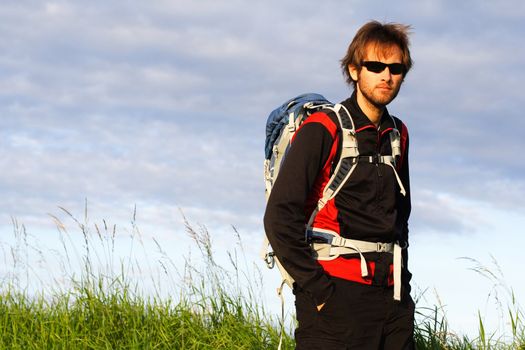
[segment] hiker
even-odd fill
[[[294,280],[293,287],[298,325],[295,333],[296,349],[413,349],[414,303],[410,295],[411,274],[408,270],[408,221],[411,208],[408,157],[408,132],[401,120],[390,115],[386,107],[397,95],[404,79],[412,65],[409,48],[409,25],[370,21],[358,30],[341,62],[341,67],[347,82],[353,89],[352,96],[340,103],[349,114],[354,125],[358,154],[352,162],[355,166],[332,198],[320,205],[323,190],[340,157],[343,137],[340,122],[332,111],[319,111],[309,117],[296,132],[269,196],[264,219],[265,231],[276,256],[284,268]],[[343,238],[342,250],[334,256],[321,259],[312,247],[312,242],[336,242],[335,238]],[[401,153],[395,154],[391,134],[400,131]],[[314,211],[313,223],[308,221]]]

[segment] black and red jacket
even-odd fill
[[[367,284],[375,284],[374,278],[361,278],[359,260],[352,255],[343,256],[331,261],[318,261],[313,258],[310,246],[305,239],[305,227],[337,160],[341,137],[336,116],[330,113],[318,112],[309,117],[297,131],[269,197],[264,218],[264,223],[267,236],[277,257],[299,287],[310,293],[319,305],[326,301],[333,291],[330,276],[348,279]],[[329,201],[317,215],[313,226],[334,231],[346,238],[375,242],[389,243],[395,241],[408,243],[408,220],[411,208],[408,159],[408,133],[402,121],[395,118],[397,128],[401,133],[403,153],[396,169],[406,191],[405,197],[401,193],[393,170],[389,165],[360,162],[350,177],[333,200]],[[386,108],[377,128],[358,107],[355,93],[342,103],[351,114],[357,135],[359,154],[363,156],[392,155],[389,133],[394,126]],[[366,258],[373,276],[381,272],[391,275],[392,254],[366,253]],[[407,252],[403,249],[403,285],[408,286],[411,276],[407,269]],[[385,262],[385,256],[389,256],[389,260]]]

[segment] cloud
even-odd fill
[[[491,223],[484,215],[488,206],[478,202],[472,201],[468,201],[460,197],[445,193],[435,192],[427,189],[425,190],[419,190],[413,199],[413,208],[411,224],[410,226],[412,234],[418,234],[431,232],[450,235],[467,234],[474,234],[479,231],[480,227],[486,228]]]
[[[235,224],[251,221],[253,226],[253,212],[260,210],[263,200],[262,172],[250,160],[257,160],[256,149],[245,150],[246,137],[238,132],[232,132],[227,124],[211,128],[185,125],[175,118],[136,118],[114,115],[110,124],[106,116],[84,116],[65,121],[62,117],[18,120],[4,133],[0,164],[2,168],[11,170],[0,175],[1,190],[12,198],[33,198],[34,206],[26,206],[27,203],[8,200],[2,203],[2,212],[16,215],[28,212],[44,212],[57,205],[69,206],[86,198],[91,201],[100,200],[111,203],[142,203],[164,207],[174,205],[184,208],[207,208],[210,212],[209,220],[228,212],[237,220],[225,224]],[[254,193],[261,201],[252,200]],[[49,201],[47,207],[42,197]]]
[[[296,2],[246,5],[243,1],[221,2],[164,1],[153,3],[130,2],[125,6],[96,1],[81,5],[63,1],[25,3],[9,2],[0,6],[0,25],[6,39],[1,45],[5,54],[0,59],[0,108],[1,164],[0,187],[5,196],[2,213],[45,212],[56,204],[82,202],[84,198],[110,203],[143,203],[145,207],[188,207],[200,220],[244,225],[255,230],[264,207],[262,173],[264,125],[269,111],[293,95],[309,91],[321,92],[334,101],[345,98],[349,92],[342,79],[338,62],[356,28],[371,17],[414,23],[412,50],[416,63],[391,111],[406,121],[411,132],[411,167],[414,192],[422,188],[454,198],[521,207],[523,165],[515,160],[521,145],[519,131],[525,127],[518,102],[524,98],[520,84],[524,70],[514,70],[510,75],[506,64],[521,64],[525,51],[515,44],[519,15],[503,8],[496,10],[485,4],[468,9],[473,14],[465,21],[457,21],[467,10],[451,7],[449,2],[425,1],[414,4],[402,3],[389,7],[356,0],[351,7],[332,0],[321,6]],[[419,211],[435,228],[470,227],[453,214],[443,223],[428,220],[437,209],[432,203],[445,201],[425,194],[415,202],[415,221]]]

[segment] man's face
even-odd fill
[[[351,65],[349,69],[352,78],[357,81],[356,88],[358,97],[364,98],[366,102],[371,104],[377,108],[381,108],[387,105],[397,96],[403,80],[404,72],[400,74],[394,74],[396,70],[387,66],[381,72],[374,72],[369,69],[378,70],[374,67],[368,68],[363,65],[360,71],[355,67]],[[393,45],[385,47],[372,44],[366,46],[364,62],[380,62],[388,64],[396,63],[401,65],[402,59],[402,51],[397,45]]]

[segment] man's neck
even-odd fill
[[[370,121],[377,127],[378,127],[382,116],[385,109],[384,105],[379,107],[373,104],[360,93],[358,91],[357,96],[357,101],[358,105]]]

